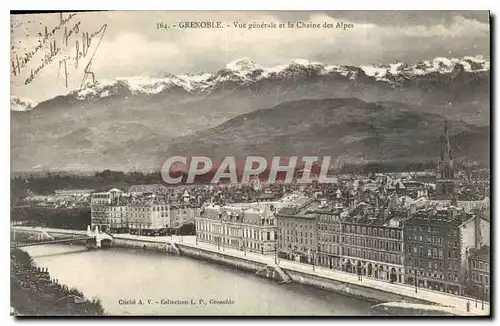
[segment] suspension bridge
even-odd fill
[[[75,243],[79,243],[84,242],[88,248],[101,248],[103,244],[106,245],[110,245],[113,239],[109,234],[99,232],[98,225],[92,231],[89,225],[86,232],[80,231],[60,230],[54,231],[49,233],[46,229],[41,228],[19,227],[12,226],[11,228],[12,234],[10,249],[17,248],[52,244]]]

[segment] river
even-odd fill
[[[56,245],[47,245],[24,248],[32,257],[38,266],[48,268],[52,278],[57,278],[60,282],[83,292],[87,298],[99,297],[107,314],[114,315],[316,315],[351,316],[374,315],[369,302],[297,284],[279,285],[273,281],[234,269],[190,258],[167,255],[163,253],[147,252],[140,250],[113,248],[105,250],[89,251],[82,246]],[[132,303],[135,299],[135,304],[125,304],[124,300]],[[210,303],[211,299],[218,301]]]

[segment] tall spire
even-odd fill
[[[444,125],[444,134],[442,137],[442,143],[441,156],[438,165],[439,176],[436,185],[436,194],[438,198],[445,199],[449,199],[453,196],[454,192],[454,165],[452,157],[451,148],[448,131],[447,121],[445,118]]]
[[[452,160],[451,146],[448,131],[447,123],[447,119],[445,117],[444,125],[444,129],[443,142],[441,152],[441,160],[443,161],[447,161]]]

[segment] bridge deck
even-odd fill
[[[37,241],[25,243],[21,243],[11,244],[10,248],[15,248],[31,246],[62,243],[92,239],[93,239],[97,238],[94,236],[86,236],[82,237],[69,238],[62,239],[58,239],[42,241]]]

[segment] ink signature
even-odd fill
[[[99,47],[107,29],[107,24],[103,24],[99,30],[91,33],[85,32],[82,34],[82,38],[81,49],[80,46],[80,42],[76,39],[75,46],[75,56],[73,57],[74,63],[74,68],[77,69],[78,68],[80,59],[86,58],[89,52],[93,39],[100,34],[97,44],[93,51],[87,64],[84,69],[84,74],[82,80],[80,84],[80,88],[83,86],[87,78],[91,75],[93,84],[95,81],[95,74],[91,70],[92,61]],[[64,68],[64,75],[66,86],[67,88],[68,77],[69,75],[67,67],[67,61],[72,57],[65,57],[59,60],[58,78],[60,74],[61,68]]]
[[[84,69],[83,77],[80,86],[81,89],[89,75],[95,83],[95,75],[91,68],[92,62],[95,56],[107,29],[107,24],[103,24],[99,30],[90,33],[86,32],[80,33],[81,27],[81,20],[69,27],[68,22],[77,14],[70,14],[65,18],[61,12],[59,24],[49,31],[46,26],[43,35],[39,32],[39,44],[30,51],[24,54],[20,59],[16,53],[16,58],[12,62],[12,72],[15,76],[21,73],[21,72],[38,52],[49,42],[49,46],[39,65],[31,69],[29,76],[25,79],[24,84],[28,85],[49,65],[54,61],[55,57],[63,53],[63,48],[68,48],[71,37],[81,34],[81,41],[75,40],[74,55],[65,55],[58,59],[58,71],[57,78],[59,78],[62,69],[64,69],[65,86],[68,87],[68,77],[69,75],[67,61],[72,59],[74,68],[77,69],[81,60],[90,56],[89,60]],[[55,36],[56,32],[62,29],[64,26],[64,32],[62,38],[62,46],[58,45]],[[92,43],[98,36],[97,44],[92,52],[89,53]]]
[[[39,38],[38,43],[35,47],[28,51],[20,58],[18,54],[16,54],[15,60],[11,60],[12,66],[12,72],[16,77],[24,69],[37,53],[43,49],[47,42],[51,38],[63,27],[68,24],[71,19],[77,15],[76,13],[71,13],[66,17],[63,16],[63,13],[60,13],[59,22],[56,26],[49,30],[47,26],[44,27],[44,34],[40,33],[38,35]],[[51,47],[53,45],[51,41]]]

